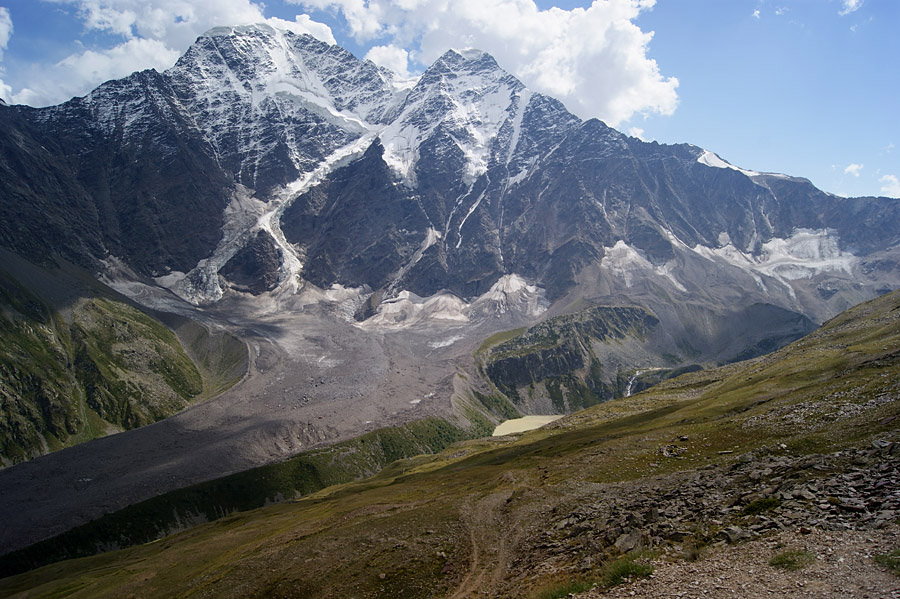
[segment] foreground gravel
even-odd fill
[[[884,530],[864,531],[829,531],[805,529],[782,532],[744,543],[709,547],[698,561],[671,560],[664,556],[656,561],[654,574],[649,578],[635,581],[606,591],[594,590],[576,596],[580,599],[609,598],[641,598],[716,599],[721,598],[770,599],[774,597],[862,599],[900,599],[900,578],[874,562],[874,556],[900,548],[900,528],[892,526]],[[786,550],[809,552],[815,559],[807,566],[793,572],[768,565],[772,557]]]

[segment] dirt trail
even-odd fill
[[[461,599],[481,594],[484,589],[494,588],[504,577],[507,571],[510,549],[516,546],[520,535],[516,533],[519,527],[503,516],[503,509],[512,494],[510,490],[489,495],[480,500],[467,502],[464,508],[464,520],[468,528],[472,550],[468,572],[450,599]]]

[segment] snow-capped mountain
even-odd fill
[[[235,181],[264,193],[315,169],[332,152],[371,131],[385,120],[386,113],[402,99],[402,87],[395,83],[393,74],[367,61],[361,62],[340,47],[324,43],[309,36],[299,36],[264,25],[212,29],[197,41],[166,75],[180,101],[189,108],[200,128],[213,147],[222,166],[234,174]]]
[[[194,303],[213,302],[230,293],[293,293],[308,281],[322,288],[337,284],[390,300],[405,290],[424,298],[443,290],[467,300],[488,292],[502,276],[515,275],[545,290],[550,302],[571,294],[648,301],[687,299],[726,306],[736,294],[748,302],[775,303],[818,320],[900,283],[896,257],[900,234],[898,202],[885,198],[840,198],[819,191],[806,180],[736,168],[712,152],[689,145],[666,146],[630,138],[596,120],[580,121],[556,100],[530,91],[483,51],[448,51],[415,80],[406,81],[335,46],[266,25],[217,28],[200,37],[174,67],[164,73],[147,71],[104,84],[89,95],[51,108],[2,107],[2,245],[36,260],[55,253],[95,269],[148,277]],[[379,308],[372,300],[360,317]]]

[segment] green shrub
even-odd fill
[[[775,508],[780,505],[779,499],[775,497],[768,497],[760,499],[754,500],[744,507],[743,514],[748,515],[755,515]]]

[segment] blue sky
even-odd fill
[[[413,76],[449,47],[478,47],[493,54],[501,65],[535,90],[559,97],[578,116],[600,118],[627,133],[666,143],[689,142],[711,150],[735,165],[754,170],[782,172],[811,179],[819,188],[841,195],[900,195],[900,98],[900,1],[891,0],[599,0],[593,2],[530,0],[23,0],[0,0],[0,94],[7,102],[47,105],[86,93],[101,82],[144,68],[167,69],[197,36],[211,26],[267,20],[341,44],[354,53]]]

